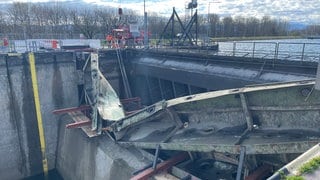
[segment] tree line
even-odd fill
[[[56,3],[52,4],[42,3],[31,3],[15,2],[8,5],[6,9],[0,12],[0,32],[2,36],[6,36],[12,39],[50,38],[64,39],[62,38],[79,38],[79,34],[83,34],[87,39],[96,38],[104,38],[122,23],[136,23],[141,24],[141,30],[144,18],[137,13],[129,9],[123,10],[123,14],[120,19],[117,8],[105,7],[76,8],[63,6],[63,3]],[[301,30],[290,30],[289,23],[286,21],[273,19],[267,15],[260,19],[253,17],[221,17],[216,14],[211,14],[207,15],[201,14],[198,17],[198,32],[200,36],[221,37],[239,37],[262,36],[278,36],[295,35],[310,34],[315,35],[320,34],[320,27],[313,25]],[[149,13],[148,18],[148,29],[151,33],[151,38],[155,38],[159,37],[169,18],[161,16],[156,13]],[[187,17],[181,15],[181,19],[187,20]]]

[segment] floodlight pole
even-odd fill
[[[148,34],[147,19],[147,13],[145,7],[145,0],[144,1],[144,48],[147,49],[149,48],[148,40],[149,42],[148,38]]]

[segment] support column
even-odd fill
[[[247,128],[250,132],[252,130],[253,126],[253,122],[251,114],[248,108],[247,100],[245,95],[243,94],[245,93],[240,93],[240,98],[242,106],[246,121],[247,121]]]

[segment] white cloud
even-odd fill
[[[315,23],[319,24],[320,22],[319,18],[316,18],[320,11],[320,0],[281,0],[283,1],[277,0],[278,1],[270,0],[261,0],[257,1],[249,0],[237,0],[239,1],[233,0],[220,0],[219,6],[220,8],[216,10],[216,14],[222,14],[234,16],[240,15],[245,16],[251,16],[253,15],[257,17],[261,17],[265,15],[272,16],[270,17],[281,19],[286,19],[290,21],[298,21],[306,23]]]

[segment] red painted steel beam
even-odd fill
[[[175,165],[185,160],[189,157],[188,153],[183,153],[176,156],[175,156],[168,160],[162,162],[157,165],[156,169],[153,169],[152,167],[145,170],[135,176],[134,176],[129,180],[149,180],[147,179],[161,171],[164,171],[169,169]]]
[[[89,119],[88,121],[75,122],[75,123],[68,124],[67,123],[66,128],[70,129],[73,128],[78,128],[89,125],[92,123]]]
[[[91,108],[89,105],[82,105],[84,106],[74,107],[62,109],[58,109],[51,112],[54,114],[63,114],[71,112],[79,111],[88,110]]]
[[[129,115],[133,114],[139,111],[140,110],[135,110],[133,111],[129,111],[125,112],[126,117],[128,115]]]
[[[267,164],[263,165],[258,168],[253,172],[246,177],[245,176],[245,180],[250,180],[265,179],[267,175],[269,175],[272,170],[272,166]]]
[[[123,103],[136,102],[142,101],[141,100],[141,98],[139,97],[135,97],[131,98],[123,99],[120,100],[122,104]]]

